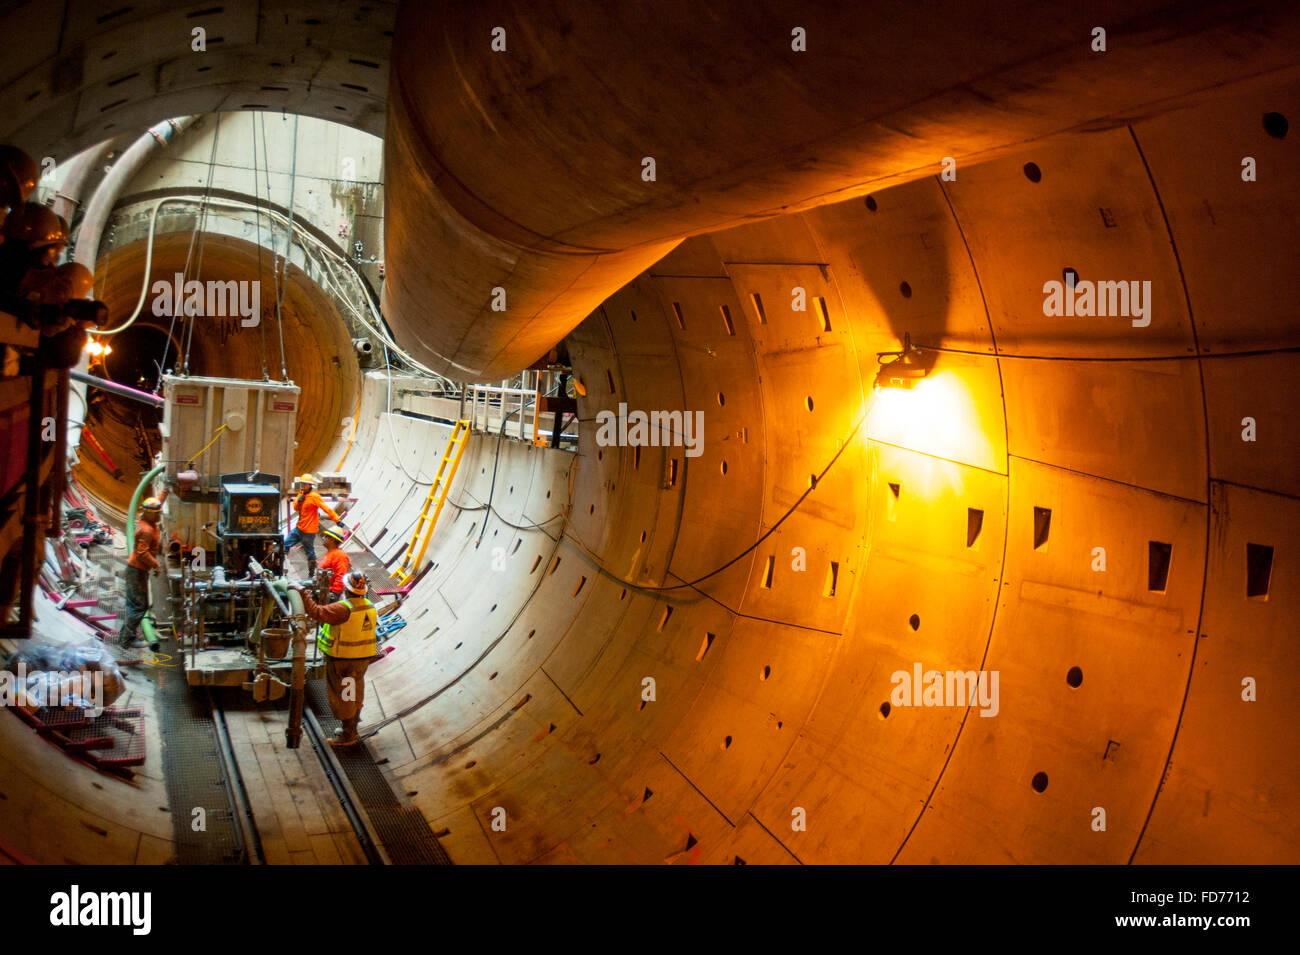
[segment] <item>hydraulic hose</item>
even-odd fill
[[[126,519],[126,535],[128,556],[134,551],[135,541],[135,517],[145,490],[159,474],[165,470],[166,464],[157,466],[144,475],[137,487],[132,497]],[[150,614],[146,613],[141,625],[146,641],[151,645],[158,643],[158,637]]]

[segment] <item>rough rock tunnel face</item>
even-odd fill
[[[1292,422],[1300,336],[1291,290],[1300,232],[1300,163],[1289,125],[1300,112],[1295,15],[1265,4],[1272,44],[1258,53],[1225,5],[1206,5],[1185,32],[1155,14],[1136,18],[1147,59],[1110,74],[1074,62],[1054,10],[1021,7],[1042,88],[1022,85],[1016,43],[962,60],[957,80],[938,70],[975,28],[959,20],[912,89],[893,33],[875,58],[898,73],[866,133],[842,103],[820,112],[804,153],[767,126],[751,151],[743,116],[716,139],[703,107],[683,141],[707,144],[678,191],[642,200],[637,129],[620,127],[597,149],[580,123],[544,122],[630,85],[588,83],[600,56],[566,73],[536,52],[555,37],[509,34],[533,59],[492,63],[447,39],[461,29],[486,37],[499,4],[439,27],[409,23],[408,69],[389,103],[388,315],[403,343],[456,376],[515,371],[563,334],[584,390],[578,455],[474,435],[391,655],[372,667],[367,746],[458,862],[1294,863],[1300,859],[1300,737],[1295,733],[1300,505],[1300,439]],[[55,764],[32,763],[5,737],[2,830],[28,855],[102,862],[135,859],[151,829],[144,797],[88,790]],[[386,411],[385,382],[368,377],[356,437],[342,462],[361,499],[349,520],[386,562],[407,542],[450,429]],[[702,412],[699,448],[602,444],[599,413],[626,410]],[[649,117],[671,128],[702,92],[672,78],[700,73],[759,102],[773,86],[744,86],[706,44],[657,63],[679,98]],[[1045,282],[1081,289],[1136,281],[1125,315],[1048,314]],[[917,671],[985,672],[990,699],[900,693]],[[879,353],[899,351],[905,336],[923,349],[927,373],[912,389],[876,388]],[[496,133],[527,143],[559,190],[547,192],[516,150],[475,151]],[[333,404],[309,466],[343,457]],[[864,85],[835,70],[789,96]],[[514,310],[494,326],[488,292],[508,285]],[[82,825],[106,831],[100,847],[58,838]],[[468,76],[462,95],[438,97],[441,72]],[[230,351],[230,370],[260,377],[256,355]],[[486,94],[521,81],[538,85],[515,101]],[[646,50],[645,34],[628,28],[608,41]],[[118,315],[137,286],[125,276],[110,303]],[[591,183],[624,158],[629,181]],[[436,140],[410,118],[429,115],[439,102]],[[955,179],[934,174],[948,151],[958,157]],[[495,109],[539,119],[494,126]],[[322,381],[323,400],[356,395]],[[420,51],[430,86],[413,82]],[[737,103],[707,99],[720,116]]]
[[[189,344],[189,373],[198,376],[233,376],[261,379],[264,371],[278,381],[281,375],[280,330],[275,308],[276,291],[269,251],[263,250],[259,273],[258,245],[229,236],[207,235],[202,249],[204,281],[251,281],[262,275],[258,326],[242,327],[242,316],[199,317],[191,335],[188,324],[153,315],[153,304],[160,298],[151,285],[137,321],[124,332],[102,339],[113,348],[96,371],[119,383],[151,390],[158,376],[157,363],[169,370],[179,367],[178,350]],[[295,474],[320,465],[339,434],[339,422],[355,411],[360,375],[346,326],[326,294],[297,267],[292,267],[281,309],[287,377],[301,388],[304,405],[313,411],[298,420]],[[91,449],[83,448],[76,476],[97,499],[125,511],[146,462],[137,433],[137,420],[159,422],[161,413],[125,398],[92,393],[91,431],[123,473],[117,481]],[[108,304],[116,327],[131,315],[139,300],[148,243],[136,240],[103,256],[97,266],[96,296]],[[156,236],[152,264],[153,281],[171,281],[176,273],[185,273],[187,259],[193,256],[189,231]],[[150,457],[161,447],[158,434],[152,431]]]

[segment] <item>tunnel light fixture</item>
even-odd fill
[[[874,389],[891,388],[910,389],[928,374],[932,360],[923,353],[922,349],[912,344],[910,338],[910,333],[905,333],[903,349],[899,351],[877,353],[879,368],[874,385]]]

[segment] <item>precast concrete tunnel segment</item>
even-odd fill
[[[457,863],[1294,863],[1300,860],[1300,736],[1294,729],[1300,656],[1300,439],[1294,423],[1300,325],[1291,293],[1300,232],[1300,160],[1289,124],[1300,112],[1300,16],[1291,4],[1109,4],[1083,14],[1038,4],[948,5],[919,20],[907,4],[549,5],[497,3],[302,5],[283,19],[265,3],[227,3],[219,14],[227,42],[201,63],[162,41],[186,23],[161,3],[97,24],[86,3],[0,81],[0,140],[59,157],[171,116],[256,107],[327,117],[386,136],[386,316],[396,341],[427,366],[459,381],[501,380],[564,342],[581,388],[578,453],[474,433],[392,653],[371,667],[365,744]],[[337,318],[304,280],[294,292],[304,398],[329,405],[298,437],[304,467],[343,460],[359,501],[349,520],[381,563],[399,559],[451,429],[393,407],[385,375],[323,371],[312,350]],[[34,861],[127,862],[167,858],[159,779],[107,789],[41,750],[16,720],[0,719],[0,847]],[[703,425],[698,440],[608,442],[604,424],[630,412],[678,412]],[[925,374],[909,388],[878,387],[882,360],[908,343],[921,349]],[[139,286],[139,249],[111,252],[114,315]],[[262,376],[253,351],[206,344],[235,374]],[[212,245],[218,268],[243,269],[257,249],[231,240]],[[28,5],[2,16],[44,37]],[[80,85],[38,81],[58,65]],[[125,29],[159,42],[119,45]],[[360,399],[354,433],[337,428]],[[185,255],[170,236],[157,254]]]

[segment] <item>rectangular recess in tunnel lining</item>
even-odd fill
[[[968,508],[968,520],[966,542],[966,547],[973,549],[978,549],[978,541],[982,528],[984,513],[982,509]]]
[[[1246,546],[1247,558],[1247,597],[1267,600],[1271,581],[1271,567],[1273,559],[1274,547],[1267,545],[1261,545],[1248,542]]]
[[[762,587],[771,590],[773,578],[775,562],[775,556],[767,556],[766,563],[762,583]]]
[[[534,563],[530,570],[530,574],[536,571],[542,559],[542,555],[539,554],[535,559]]]
[[[755,309],[760,324],[766,324],[767,322],[764,307],[759,293],[751,293],[751,299]]]
[[[823,332],[828,332],[832,331],[831,324],[825,300],[823,297],[815,297],[814,301]]]
[[[1040,550],[1045,548],[1049,539],[1051,518],[1051,510],[1047,508],[1036,507],[1034,511],[1033,545],[1035,550]]]
[[[669,458],[667,462],[667,467],[668,471],[666,487],[671,488],[676,486],[678,474],[678,461],[674,458]]]
[[[609,392],[612,396],[615,392],[615,388],[611,370],[607,369],[606,370],[607,381]]]
[[[724,304],[720,306],[720,310],[726,331],[729,336],[734,336],[735,332],[734,325],[729,310],[728,306]]]
[[[657,628],[657,632],[662,632],[673,612],[673,608],[670,606],[666,606]]]
[[[886,501],[887,507],[887,519],[890,521],[895,521],[897,517],[898,502],[901,492],[901,484],[889,481],[888,487],[891,492]]]
[[[126,6],[100,16],[96,18],[96,24],[101,25],[112,19],[130,12],[134,9],[130,6]]]
[[[832,561],[829,563],[824,591],[824,596],[829,597],[835,597],[838,579],[838,562]]]
[[[561,561],[561,557],[557,556],[554,562],[550,568],[547,576],[553,575],[556,571],[560,565]]]
[[[1167,583],[1171,558],[1172,544],[1149,540],[1148,545],[1148,591],[1163,593],[1167,590]]]
[[[634,469],[639,469],[641,454],[641,449],[640,445],[633,446],[633,457]]]
[[[696,661],[701,662],[717,636],[713,633],[707,631],[697,653]]]
[[[187,13],[186,18],[191,19],[203,16],[215,15],[224,12],[224,7],[219,6],[202,9]]]
[[[673,301],[672,306],[679,328],[684,331],[685,329],[683,313],[679,302]]]
[[[571,596],[575,597],[579,594],[586,582],[586,576],[580,576],[577,584]]]

